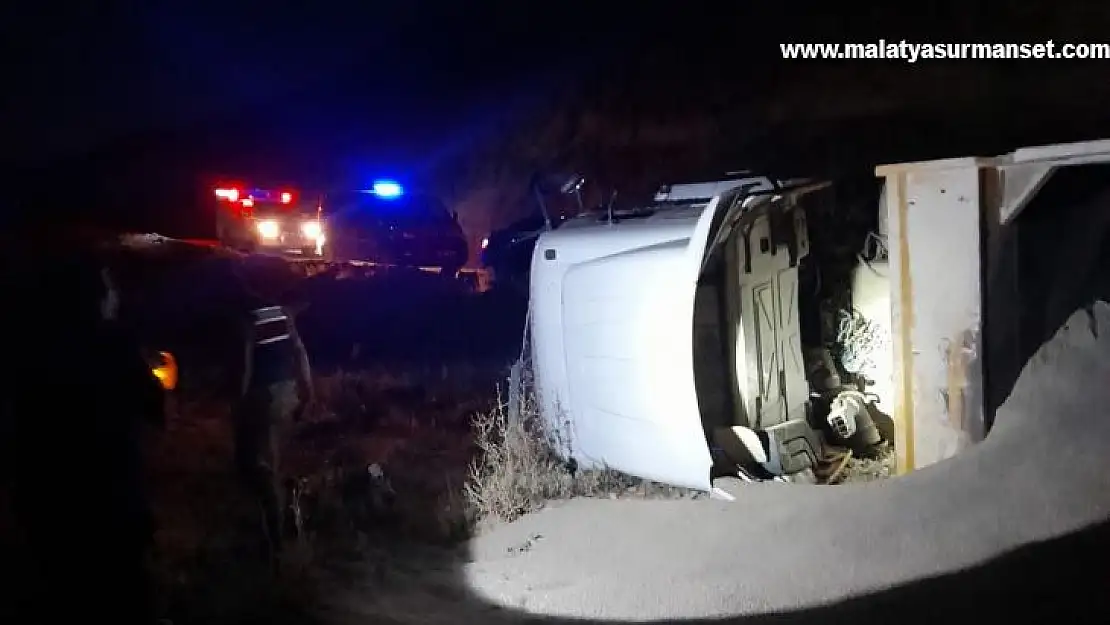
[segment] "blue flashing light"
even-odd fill
[[[394,199],[403,195],[404,191],[402,186],[396,182],[388,180],[380,180],[374,182],[372,189],[374,194],[384,199]]]

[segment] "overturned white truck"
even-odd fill
[[[847,281],[850,285],[840,326],[805,343],[802,315],[821,316],[820,303],[799,298],[812,239],[825,235],[807,224],[806,203],[826,186],[821,182],[745,177],[710,183],[664,187],[649,207],[584,214],[541,236],[534,252],[531,283],[533,370],[542,415],[566,443],[564,452],[582,466],[604,466],[665,483],[712,491],[720,479],[778,479],[815,468],[835,447],[872,446],[883,440],[895,446],[898,474],[947,458],[985,435],[999,393],[984,386],[984,362],[1012,369],[1014,341],[981,338],[989,318],[998,337],[1011,324],[1002,313],[988,314],[1014,286],[992,288],[996,300],[987,301],[987,275],[1007,274],[1019,247],[1005,232],[1055,168],[1110,160],[1110,141],[1024,149],[1001,157],[957,159],[879,167],[876,171],[886,181],[873,206],[877,224],[865,239],[890,254],[861,254]],[[828,347],[851,347],[853,321],[862,317],[869,353],[844,349],[832,364]]]
[[[576,461],[587,466],[600,464],[656,480],[706,490],[714,477],[774,478],[814,470],[829,453],[821,425],[814,419],[810,370],[825,358],[805,359],[799,310],[800,265],[811,252],[803,198],[829,185],[800,180],[778,181],[758,175],[713,182],[663,187],[649,207],[584,215],[543,236],[536,247],[532,270],[534,370],[540,402],[550,422],[567,430],[562,437]],[[820,418],[843,439],[864,431],[871,444],[880,442],[861,390],[834,382],[819,390],[830,400]],[[827,366],[826,377],[837,378]]]

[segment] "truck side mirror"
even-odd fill
[[[586,181],[584,177],[579,174],[571,174],[564,182],[560,188],[560,192],[567,195],[576,194],[579,192]]]

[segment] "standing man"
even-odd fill
[[[298,421],[315,400],[309,359],[290,310],[278,303],[278,298],[269,298],[250,288],[249,280],[243,279],[244,294],[238,319],[240,342],[239,375],[233,376],[239,383],[233,406],[236,465],[245,484],[260,506],[267,558],[275,569],[279,566],[284,544],[284,501],[280,470],[280,454],[285,432],[292,422]]]
[[[117,320],[118,296],[107,269],[94,255],[68,254],[27,269],[26,282],[8,290],[12,318],[4,320],[27,340],[14,342],[7,361],[17,365],[4,372],[5,394],[13,421],[11,448],[15,473],[13,505],[27,546],[21,579],[28,587],[15,593],[23,623],[106,617],[117,623],[153,623],[150,591],[145,559],[153,537],[153,524],[143,483],[141,436],[142,422],[164,424],[164,394],[133,339]],[[65,600],[80,589],[81,601]]]

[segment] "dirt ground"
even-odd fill
[[[149,434],[147,456],[157,525],[156,548],[152,563],[157,575],[161,611],[177,623],[245,622],[297,616],[294,606],[311,604],[312,583],[306,583],[325,563],[356,559],[383,542],[396,545],[449,546],[469,536],[461,498],[462,486],[473,451],[468,428],[470,414],[488,409],[494,394],[493,371],[488,385],[465,390],[444,385],[432,391],[401,378],[364,373],[334,373],[317,380],[322,407],[316,414],[291,428],[286,437],[283,473],[308,485],[301,507],[310,518],[305,520],[305,534],[295,544],[286,580],[272,580],[259,550],[260,517],[232,471],[232,432],[226,407],[215,402],[191,401],[186,396],[164,431]],[[341,484],[333,478],[337,470],[361,471],[373,463],[381,466],[396,497],[387,504],[378,504],[374,526],[350,527],[360,521],[351,501],[339,501],[334,520],[324,520],[322,498],[339,498]]]

